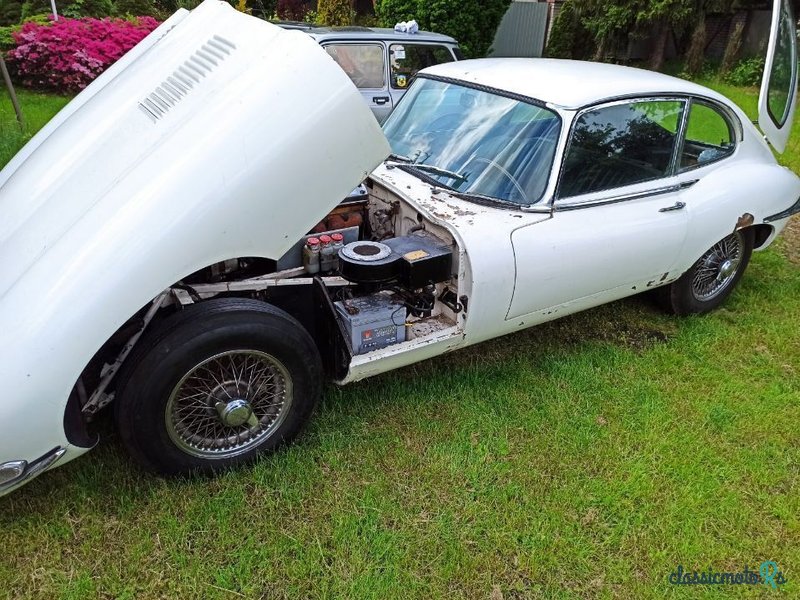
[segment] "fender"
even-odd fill
[[[0,375],[7,388],[0,401],[0,465],[9,461],[34,461],[56,447],[68,447],[63,428],[67,399],[82,369],[114,331],[162,290],[200,268],[231,257],[248,256],[277,259],[390,153],[387,141],[354,85],[316,42],[302,32],[285,30],[238,12],[225,2],[208,0],[193,12],[170,21],[147,37],[120,66],[92,84],[0,174],[0,252],[4,258],[0,268]]]

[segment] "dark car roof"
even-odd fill
[[[303,22],[289,21],[273,21],[273,23],[287,29],[295,29],[302,30],[321,42],[329,40],[340,40],[344,38],[351,40],[382,40],[402,42],[411,42],[415,41],[457,44],[455,39],[447,35],[425,31],[412,34],[399,32],[389,28],[376,28],[352,26],[348,27],[330,27],[318,26]]]

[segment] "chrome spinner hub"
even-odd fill
[[[230,427],[238,427],[246,423],[250,418],[252,414],[252,409],[249,402],[243,399],[238,398],[226,403],[221,401],[216,403],[215,407],[223,424]]]
[[[728,278],[735,272],[736,268],[736,263],[729,259],[723,261],[719,268],[719,272],[718,277],[722,279]]]

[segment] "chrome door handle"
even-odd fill
[[[687,203],[679,201],[674,204],[674,205],[667,207],[666,207],[659,209],[659,212],[667,212],[680,210],[684,208],[685,208],[686,204]]]

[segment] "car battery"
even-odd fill
[[[405,341],[406,335],[405,323],[407,314],[407,310],[404,304],[396,301],[384,294],[374,294],[343,301],[339,301],[334,303],[338,316],[350,338],[354,355],[358,355]]]
[[[383,242],[392,249],[394,253],[401,256],[400,269],[400,282],[405,286],[411,289],[419,289],[431,284],[439,283],[450,279],[452,266],[452,250],[444,241],[424,231],[420,231],[409,235],[384,240]]]

